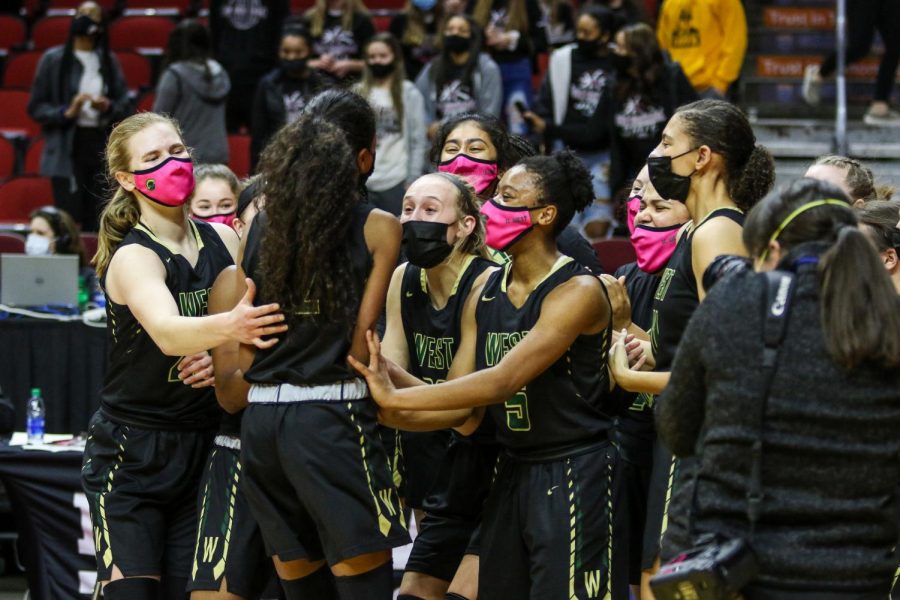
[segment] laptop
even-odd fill
[[[50,305],[78,305],[78,290],[79,260],[77,255],[32,256],[21,254],[0,254],[0,303],[9,306],[30,307]]]

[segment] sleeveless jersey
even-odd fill
[[[497,264],[483,258],[471,256],[458,277],[445,308],[435,309],[428,294],[425,270],[408,263],[402,279],[401,292],[401,313],[407,345],[410,353],[409,373],[429,383],[437,383],[445,381],[461,337],[461,321],[464,306],[473,285],[481,273]],[[468,437],[479,442],[492,442],[495,436],[493,428],[483,424]],[[454,436],[460,435],[453,431]]]
[[[140,324],[127,306],[115,303],[106,295],[109,344],[109,366],[105,377],[100,403],[101,411],[112,420],[144,428],[182,430],[215,428],[222,413],[212,388],[194,389],[178,380],[178,365],[182,358],[164,355]],[[219,273],[233,262],[231,255],[219,236],[209,224],[189,220],[189,226],[196,240],[199,251],[196,265],[192,267],[182,255],[171,250],[145,225],[140,223],[132,228],[116,250],[134,243],[155,252],[166,269],[165,283],[175,300],[181,316],[202,316],[207,314],[207,300],[210,289]]]
[[[662,274],[655,294],[650,332],[651,340],[657,371],[670,371],[679,342],[690,318],[699,304],[697,283],[694,276],[692,262],[692,236],[705,223],[716,217],[725,217],[743,226],[744,214],[737,209],[729,208],[719,208],[710,213],[697,227],[682,234],[674,252]]]
[[[463,309],[472,287],[479,275],[495,264],[480,257],[470,256],[460,273],[445,306],[439,310],[434,307],[428,294],[426,274],[425,270],[408,263],[402,276],[400,307],[405,336],[410,354],[409,373],[431,384],[445,381],[461,336],[461,321]]]
[[[307,299],[308,312],[298,314],[278,343],[268,350],[257,350],[253,363],[245,375],[247,382],[261,384],[325,385],[361,377],[346,362],[355,322],[327,322],[313,318],[317,312],[317,299]],[[350,245],[351,268],[358,284],[358,289],[363,289],[372,266],[372,260],[364,238],[364,227],[373,206],[361,203],[354,210],[346,235]],[[248,233],[243,265],[246,274],[254,280],[258,291],[254,304],[261,305],[273,301],[265,295],[264,277],[259,264],[260,249],[268,221],[267,215],[263,210],[254,220]],[[353,308],[355,314],[361,299],[361,293]]]
[[[606,364],[610,341],[611,324],[602,333],[579,336],[562,357],[506,402],[489,406],[487,412],[496,424],[498,441],[508,449],[520,452],[558,450],[605,438],[611,426],[613,408],[609,391],[609,379]],[[516,344],[524,338],[539,319],[543,301],[553,290],[573,277],[591,275],[589,271],[569,257],[562,256],[541,283],[533,290],[520,308],[516,308],[508,299],[506,284],[511,264],[491,275],[486,283],[476,309],[477,333],[476,370],[494,367]]]

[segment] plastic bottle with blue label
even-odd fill
[[[28,444],[38,444],[43,443],[45,430],[45,405],[39,388],[33,388],[31,391],[31,396],[28,401],[26,408],[27,424],[26,422],[27,440]]]

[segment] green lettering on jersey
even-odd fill
[[[659,348],[658,343],[659,330],[658,319],[658,312],[655,308],[652,310],[651,321],[651,325],[649,333],[651,340],[651,349],[655,357],[656,356]]]
[[[527,335],[528,330],[520,332],[506,332],[498,333],[488,332],[485,344],[485,362],[488,367],[492,367],[499,363],[506,354]]]
[[[178,297],[179,311],[182,316],[201,316],[207,314],[207,300],[210,289],[203,289],[187,292],[180,292]]]
[[[672,279],[676,273],[675,269],[667,267],[664,271],[662,275],[655,294],[655,300],[662,301],[664,300]]]
[[[414,342],[419,366],[439,370],[444,370],[449,369],[453,359],[453,352],[454,340],[450,337],[446,337],[436,338],[431,336],[427,336],[419,333],[414,333]]]

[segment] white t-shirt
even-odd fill
[[[98,54],[94,51],[82,50],[73,50],[77,60],[82,64],[83,70],[79,85],[78,94],[88,94],[93,97],[103,95],[103,81],[100,71],[100,62]],[[77,125],[84,127],[97,127],[99,123],[100,112],[92,107],[90,102],[85,102],[82,107],[77,120]]]
[[[374,170],[367,182],[367,187],[373,191],[385,191],[405,181],[408,173],[409,155],[402,129],[402,125],[395,109],[389,89],[372,87],[369,96],[369,101],[376,115],[376,157]]]

